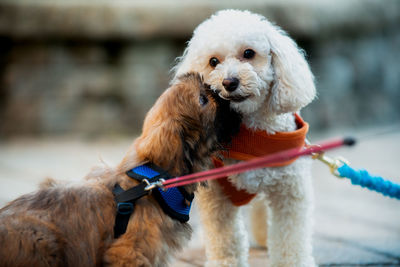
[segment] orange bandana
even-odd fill
[[[238,135],[234,137],[230,146],[227,152],[223,153],[226,158],[230,158],[238,160],[248,160],[289,149],[297,148],[301,149],[305,145],[305,141],[309,126],[298,114],[295,114],[296,123],[298,129],[292,132],[277,132],[271,136],[265,131],[252,131],[248,129],[243,125],[241,127]],[[238,206],[244,205],[248,203],[257,195],[248,193],[244,190],[238,190],[226,177],[217,180],[222,190],[231,201],[233,205]],[[289,165],[297,159],[297,158],[290,160],[271,165],[267,167],[277,167]],[[214,166],[219,167],[223,166],[223,162],[217,159],[214,159]]]

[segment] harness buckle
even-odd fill
[[[121,203],[117,203],[117,212],[122,215],[127,215],[131,214],[134,210],[134,206],[133,203],[127,202],[119,202]]]
[[[142,182],[146,183],[147,185],[144,189],[144,190],[149,191],[157,187],[161,188],[164,192],[166,189],[164,187],[163,182],[164,184],[165,180],[166,179],[160,178],[158,181],[150,183],[147,179],[143,179]]]

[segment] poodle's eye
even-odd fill
[[[199,101],[199,102],[201,106],[205,106],[208,102],[208,99],[206,95],[202,94],[200,94]]]
[[[209,61],[209,65],[212,67],[216,67],[220,62],[216,57],[212,57]]]
[[[243,54],[243,57],[247,59],[250,59],[254,57],[255,55],[255,51],[251,49],[246,49]]]

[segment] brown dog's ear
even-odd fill
[[[183,169],[185,167],[180,165],[183,161],[183,155],[182,132],[185,125],[183,121],[186,115],[193,113],[193,103],[194,99],[193,90],[189,90],[191,85],[187,80],[181,81],[179,80],[164,92],[158,99],[155,104],[148,113],[144,121],[142,133],[140,137],[135,141],[134,146],[138,158],[142,161],[150,161],[159,166],[170,171],[173,176],[175,171]],[[174,169],[170,168],[174,165]]]
[[[274,83],[271,92],[270,101],[269,105],[274,113],[278,114],[297,111],[308,104],[314,99],[316,92],[313,75],[304,57],[303,51],[299,49],[295,42],[282,30],[266,21],[268,25],[268,32],[267,36],[271,47],[272,65],[274,72]]]
[[[169,171],[173,174],[174,170],[170,170],[170,165],[176,165],[183,160],[180,157],[182,153],[176,153],[176,151],[183,151],[179,130],[179,125],[174,125],[174,120],[166,118],[166,120],[158,117],[155,121],[153,117],[149,117],[150,111],[146,118],[147,126],[145,125],[142,133],[129,148],[128,151],[119,165],[116,170],[120,173],[124,173],[128,170],[139,165],[144,164],[147,162],[151,162]]]
[[[155,104],[146,115],[141,136],[137,138],[121,165],[126,168],[129,161],[129,157],[135,157],[135,162],[152,162],[157,165],[168,171],[173,175],[190,172],[193,166],[193,161],[196,160],[199,153],[199,143],[206,133],[207,124],[205,119],[209,115],[214,119],[215,113],[209,114],[204,111],[215,111],[215,109],[209,108],[205,109],[208,99],[202,107],[200,104],[200,92],[204,90],[201,77],[197,74],[189,73],[179,77],[174,84],[163,93],[158,99]]]
[[[136,140],[134,145],[138,158],[143,160],[152,162],[157,165],[169,171],[171,165],[175,166],[177,163],[182,162],[182,155],[181,151],[183,151],[182,144],[180,137],[180,131],[179,133],[180,126],[177,121],[172,118],[165,117],[164,119],[157,120],[153,122],[154,127],[150,125],[144,129],[142,135]],[[148,123],[153,124],[149,120]],[[177,153],[178,150],[181,153]]]

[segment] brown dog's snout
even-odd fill
[[[227,91],[232,92],[236,90],[239,85],[239,79],[235,78],[227,78],[222,81],[222,84]]]

